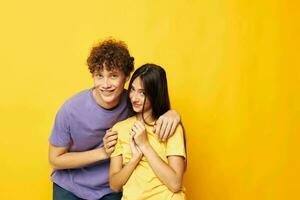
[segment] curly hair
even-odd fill
[[[110,71],[111,70],[118,69],[124,72],[124,74],[128,77],[134,68],[134,57],[131,57],[127,45],[122,41],[118,41],[114,39],[110,39],[99,43],[97,46],[93,47],[89,56],[87,60],[87,62],[89,70],[92,74],[95,72],[103,70],[103,67]]]

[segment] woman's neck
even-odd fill
[[[137,113],[137,119],[146,123],[149,124],[153,123],[155,120],[153,116],[152,117],[152,112],[147,112],[143,113]]]

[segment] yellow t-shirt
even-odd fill
[[[155,174],[145,157],[142,158],[125,185],[123,187],[123,195],[122,200],[184,200],[185,198],[184,190],[178,193],[174,193],[168,189],[166,185],[163,184]],[[168,142],[160,142],[157,137],[152,131],[153,127],[146,125],[146,129],[148,134],[148,140],[152,147],[160,157],[163,160],[167,163],[167,156],[176,155],[186,157],[184,142],[183,130],[180,124],[176,129],[175,134],[166,141]],[[128,163],[132,156],[130,146],[130,131],[133,125],[136,120],[136,115],[127,119],[116,124],[112,129],[118,132],[118,141],[116,145],[115,150],[112,154],[111,157],[122,155],[123,160],[123,164]]]

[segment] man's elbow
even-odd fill
[[[61,165],[60,167],[58,160],[57,162],[57,158],[49,157],[49,159],[48,160],[50,165],[53,169],[54,170],[64,169]]]
[[[180,182],[175,182],[169,186],[169,189],[174,193],[180,192],[182,189],[182,183]]]
[[[114,183],[114,182],[111,177],[109,180],[110,189],[114,192],[120,192],[122,189],[123,188]]]
[[[110,183],[110,187],[113,192],[121,192],[122,188],[122,187],[115,186],[115,185]]]

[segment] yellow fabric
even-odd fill
[[[184,189],[182,192],[174,193],[169,190],[159,179],[155,174],[144,156],[135,169],[127,182],[123,187],[123,200],[145,200],[143,199],[152,200],[184,200],[185,198]],[[176,130],[174,135],[165,142],[160,142],[152,131],[152,127],[146,125],[148,136],[149,142],[161,159],[167,162],[167,156],[176,155],[186,157],[184,143],[183,129],[179,125]],[[118,141],[116,145],[115,151],[112,153],[111,157],[122,155],[123,160],[123,164],[128,163],[131,158],[130,141],[130,132],[131,128],[136,120],[138,119],[134,116],[116,124],[113,128],[114,131],[118,131]]]

